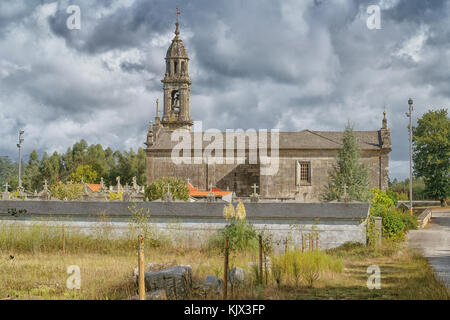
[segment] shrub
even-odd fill
[[[240,200],[235,211],[232,204],[224,207],[224,216],[228,223],[222,231],[221,231],[212,238],[210,245],[217,248],[223,249],[226,237],[229,237],[229,247],[230,251],[240,251],[248,249],[252,250],[258,247],[257,233],[252,224],[246,219],[245,208],[242,202]]]
[[[407,217],[401,210],[395,208],[395,204],[396,198],[393,192],[387,192],[377,189],[372,189],[372,194],[373,196],[370,202],[371,206],[370,211],[370,216],[368,220],[368,231],[367,235],[369,244],[372,244],[373,240],[370,238],[374,236],[373,221],[373,216],[378,216],[382,218],[383,237],[395,240],[404,240],[404,231],[417,227],[417,222],[413,222],[411,218]]]
[[[297,248],[277,257],[272,258],[273,263],[272,268],[274,268],[274,263],[277,269],[284,267],[286,276],[293,280],[296,286],[300,280],[308,287],[313,287],[314,283],[319,280],[321,276],[327,272],[331,272],[334,273],[343,271],[343,264],[342,259],[329,255],[322,251],[317,250],[302,252]]]
[[[158,199],[162,199],[169,189],[171,195],[174,200],[177,199],[185,201],[189,200],[189,189],[186,182],[182,179],[174,177],[163,177],[155,180],[145,189],[145,196],[148,201],[153,201]]]
[[[406,228],[402,218],[402,213],[394,208],[395,209],[390,209],[381,213],[380,215],[382,219],[383,231],[383,236],[387,238],[399,240],[404,240],[404,232]]]
[[[411,215],[409,212],[405,212],[401,211],[399,213],[402,220],[405,226],[405,230],[413,230],[418,228],[418,224],[417,219],[415,215]]]
[[[71,183],[65,184],[61,182],[57,182],[51,186],[50,189],[50,194],[54,197],[60,200],[62,200],[66,199],[70,201],[73,200],[80,200],[83,193],[83,189],[82,185],[78,184],[73,184]]]

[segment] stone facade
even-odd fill
[[[255,183],[262,198],[293,199],[305,202],[313,202],[320,201],[320,196],[324,187],[328,181],[328,173],[336,160],[338,150],[342,147],[343,132],[326,132],[307,130],[295,132],[279,132],[279,163],[277,172],[271,175],[262,175],[260,162],[250,162],[248,157],[249,147],[245,144],[246,163],[219,164],[203,162],[199,163],[175,164],[172,159],[172,152],[176,145],[171,136],[175,129],[185,129],[191,136],[192,147],[190,151],[193,156],[197,149],[202,155],[209,145],[202,141],[200,146],[194,142],[195,134],[190,131],[191,124],[189,100],[191,84],[187,68],[189,59],[186,50],[179,37],[179,27],[177,22],[175,36],[167,53],[166,60],[167,70],[164,80],[164,108],[163,121],[159,120],[158,109],[154,124],[150,125],[146,143],[147,164],[147,184],[160,177],[175,176],[190,180],[194,186],[206,190],[212,185],[222,189],[234,191],[238,197],[249,197],[253,192],[252,187]],[[371,187],[383,189],[388,188],[389,154],[392,149],[389,131],[385,113],[381,129],[372,131],[354,131],[361,153],[361,161],[369,170]],[[300,173],[302,164],[304,167],[304,177]],[[268,151],[272,145],[267,143]],[[235,154],[238,146],[234,146]]]

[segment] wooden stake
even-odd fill
[[[313,246],[313,235],[311,232],[309,235],[309,249],[310,251],[314,249]]]
[[[62,228],[62,254],[65,254],[65,226],[63,223]]]
[[[286,237],[285,248],[285,254],[287,254],[288,250],[288,239],[289,241],[288,237]]]
[[[263,254],[262,241],[262,237],[263,236],[259,235],[259,263],[260,283],[262,286],[263,282]]]
[[[229,250],[229,237],[226,237],[225,242],[225,248],[224,267],[224,284],[223,299],[225,300],[227,299],[228,281],[228,268]]]
[[[145,300],[146,293],[145,290],[145,281],[144,260],[144,239],[143,235],[139,235],[138,240],[138,263],[139,283],[139,300]]]
[[[319,250],[319,235],[317,232],[316,237],[316,250]]]
[[[305,250],[305,237],[303,233],[302,234],[302,252],[306,251]]]

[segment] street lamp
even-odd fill
[[[413,100],[410,98],[408,101],[409,109],[409,113],[406,113],[406,115],[409,119],[409,136],[410,148],[409,153],[410,159],[409,157],[410,181],[409,185],[410,211],[411,216],[413,212],[412,195],[412,147],[412,139],[413,131],[412,133],[413,128],[412,126],[413,122],[412,120],[413,114],[412,116],[413,108]]]
[[[25,140],[22,137],[22,136],[24,133],[24,131],[23,130],[19,130],[19,144],[18,142],[17,146],[19,150],[19,170],[18,177],[19,191],[22,187],[21,180],[21,150],[22,142]]]

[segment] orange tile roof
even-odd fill
[[[101,184],[88,184],[89,189],[94,192],[99,192],[100,188],[101,188]]]
[[[193,186],[192,185],[190,182],[187,182],[187,183],[189,190],[189,195],[192,197],[207,197],[210,191],[211,190],[198,190],[198,188]],[[213,192],[215,196],[222,197],[224,196],[233,193],[230,191],[224,191],[218,188],[213,187],[211,191]]]

